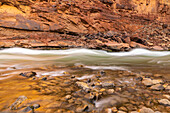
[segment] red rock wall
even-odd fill
[[[170,22],[170,4],[169,0],[0,0],[0,28],[3,28],[0,32],[0,39],[4,39],[16,37],[37,37],[41,36],[41,39],[45,40],[49,37],[48,34],[53,33],[57,33],[57,37],[64,37],[60,34],[67,34],[70,36],[64,36],[69,39],[71,39],[67,37],[77,36],[81,37],[87,35],[91,35],[99,33],[103,33],[104,34],[110,31],[113,31],[120,34],[125,32],[126,36],[128,33],[128,40],[136,41],[136,42],[141,44],[147,46],[146,41],[138,41],[148,39],[149,43],[154,43],[150,45],[158,45],[165,37],[169,39],[168,31]],[[127,42],[125,41],[120,41],[125,39],[123,34],[122,37],[114,37],[113,39],[109,39],[111,42],[115,40],[119,43]],[[163,42],[166,48],[170,46],[167,42]],[[56,38],[56,35],[51,36],[57,40],[60,38]],[[150,34],[154,34],[153,37],[155,38],[150,38]],[[165,30],[161,25],[167,26]],[[44,37],[42,34],[42,32],[47,34]],[[5,34],[4,30],[9,32]],[[15,30],[12,33],[11,29]],[[157,32],[152,29],[157,29]],[[157,28],[160,26],[161,30]],[[21,34],[20,30],[22,30],[22,34]],[[86,40],[86,43],[90,42]],[[37,35],[37,33],[40,34],[42,35]],[[158,41],[157,39],[162,39]],[[156,34],[155,36],[154,31]]]

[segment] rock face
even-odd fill
[[[170,46],[168,42],[169,38],[170,9],[168,0],[111,0],[44,0],[1,0],[0,5],[0,41],[0,47],[12,47],[17,46],[21,47],[34,48],[40,47],[61,48],[61,47],[65,48],[80,47],[111,50],[116,51],[131,50],[129,49],[138,47],[151,49],[156,50],[169,50]]]

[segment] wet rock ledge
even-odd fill
[[[134,0],[129,1],[127,0],[62,0],[2,0],[0,2],[0,48],[19,47],[38,49],[60,49],[77,48],[81,48],[100,49],[110,51],[128,51],[134,48],[145,48],[153,50],[170,50],[169,40],[170,25],[169,15],[170,10],[168,1],[156,0],[148,1],[150,0],[144,0],[142,1]]]

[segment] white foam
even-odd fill
[[[126,68],[117,66],[85,66],[83,67],[95,70],[102,70],[100,69],[105,70],[128,70]]]
[[[85,75],[81,77],[76,78],[79,80],[82,80],[90,78],[91,78],[95,75]]]
[[[165,56],[170,55],[170,51],[152,51],[144,49],[134,49],[134,50],[127,52],[119,52],[115,53],[117,52],[107,53],[107,54],[115,56]]]
[[[53,71],[49,72],[44,72],[38,73],[38,76],[43,75],[43,76],[47,75],[54,76],[60,76],[64,75],[64,72],[66,71]]]
[[[46,54],[59,55],[63,55],[80,54],[87,54],[96,55],[117,56],[136,56],[140,55],[145,56],[165,56],[170,55],[170,51],[152,51],[144,49],[135,49],[131,51],[127,52],[108,52],[100,50],[83,49],[76,49],[60,50],[34,50],[22,48],[10,48],[8,49],[0,50],[0,54],[6,53],[9,54],[17,54],[34,55]]]

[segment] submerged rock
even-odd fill
[[[27,107],[18,113],[27,113],[31,111],[33,113],[34,113],[34,108],[31,106],[29,106]]]
[[[106,75],[106,73],[103,69],[102,71],[101,69],[100,74],[102,76]]]
[[[24,77],[30,78],[36,76],[36,72],[31,72],[33,71],[29,72],[21,73],[19,75],[23,76]]]
[[[19,96],[18,98],[10,107],[11,110],[16,110],[21,103],[28,98],[25,96]]]
[[[84,90],[90,90],[92,88],[88,86],[89,85],[83,82],[76,82],[77,85]]]
[[[107,81],[99,83],[103,86],[101,87],[114,87],[114,85],[113,81]]]
[[[106,98],[103,98],[95,102],[95,106],[96,108],[105,107],[111,107],[115,106],[120,105],[128,101],[126,98],[120,97],[116,95],[111,96]]]
[[[33,104],[33,108],[36,109],[40,107],[40,104]]]
[[[89,108],[88,107],[87,105],[83,105],[85,106],[81,106],[76,109],[76,112],[81,113]]]
[[[43,77],[42,80],[45,80],[43,81],[47,80],[47,77]]]

